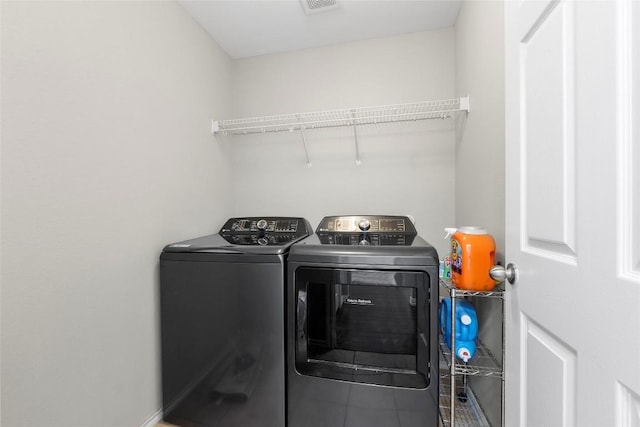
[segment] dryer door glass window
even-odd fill
[[[296,368],[301,374],[357,382],[417,388],[425,388],[428,384],[428,365],[429,307],[428,278],[426,272],[386,271],[302,268],[296,270],[297,317],[296,322]]]

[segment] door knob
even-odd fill
[[[514,264],[510,263],[506,267],[506,268],[500,265],[496,265],[489,270],[490,277],[498,282],[504,282],[505,280],[512,284],[516,281],[517,275],[517,268]]]

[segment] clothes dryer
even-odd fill
[[[360,427],[434,427],[438,425],[439,360],[438,355],[438,256],[436,250],[418,235],[412,222],[405,216],[365,215],[361,216],[332,216],[324,218],[313,235],[294,245],[289,253],[287,279],[287,426],[292,427],[329,426]]]

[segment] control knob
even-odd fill
[[[257,221],[256,226],[257,228],[261,230],[265,230],[267,228],[268,224],[266,220],[262,219],[261,219]]]
[[[358,224],[359,229],[363,231],[367,231],[370,229],[371,225],[370,221],[368,219],[364,218],[360,220]]]

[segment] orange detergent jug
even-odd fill
[[[466,290],[481,291],[490,291],[495,287],[496,283],[489,275],[490,268],[494,266],[495,256],[495,242],[492,236],[485,231],[482,227],[469,226],[467,227],[461,227],[451,236],[451,281],[455,287]]]

